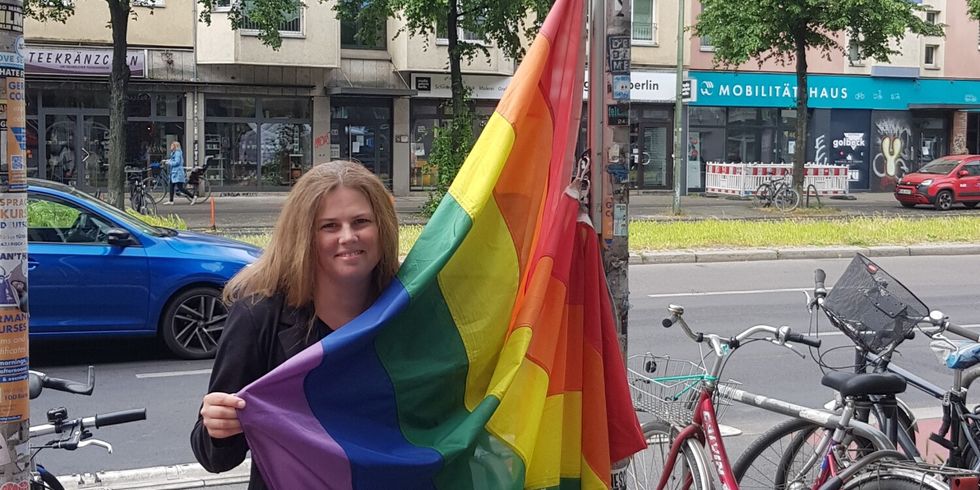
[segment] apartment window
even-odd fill
[[[291,13],[286,14],[283,22],[278,26],[277,30],[281,33],[298,33],[302,32],[301,12],[303,7],[299,6]],[[241,27],[241,29],[250,30],[259,30],[261,26],[247,18],[247,9],[246,11],[246,18]]]
[[[637,0],[633,3],[632,16],[632,40],[642,43],[656,43],[656,24],[655,20],[656,4],[656,0]]]
[[[297,3],[296,8],[291,14],[285,15],[285,19],[278,29],[279,33],[291,33],[293,34],[302,32],[302,24],[301,20],[302,4]],[[231,8],[232,4],[232,0],[214,0],[214,10],[218,12],[228,12]],[[247,13],[251,0],[245,0],[246,19],[241,27],[244,30],[259,30],[260,26],[247,18]],[[164,0],[139,0],[141,1],[158,3],[162,6]]]
[[[485,43],[486,39],[482,36],[474,32],[458,27],[458,37],[460,40],[474,43]],[[436,40],[437,44],[443,45],[448,43],[448,28],[445,22],[441,19],[437,22],[436,31],[437,38]]]
[[[701,36],[700,39],[700,51],[714,51],[714,47],[711,40],[709,36]]]
[[[387,35],[385,26],[382,27],[381,31],[375,39],[364,42],[358,40],[357,34],[361,29],[361,25],[355,21],[345,21],[341,20],[341,47],[347,49],[366,49],[383,50],[387,48],[386,43]]]
[[[938,67],[938,45],[928,45],[925,47],[924,58],[924,65],[927,67]]]
[[[939,22],[939,12],[937,11],[927,11],[926,14],[926,22],[932,24],[938,24]]]
[[[863,55],[857,40],[851,39],[848,44],[848,59],[851,66],[863,66]]]

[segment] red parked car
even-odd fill
[[[954,203],[961,203],[968,208],[975,208],[980,202],[980,155],[954,155],[939,158],[928,163],[915,172],[901,176],[893,194],[902,206],[910,208],[918,204],[929,204],[940,210],[949,210]]]

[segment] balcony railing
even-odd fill
[[[297,33],[302,32],[301,14],[297,13],[294,19],[283,22],[278,28],[278,32],[286,32]],[[251,20],[246,18],[241,27],[241,29],[250,30],[258,30],[260,29],[259,25]]]

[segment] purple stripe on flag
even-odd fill
[[[322,363],[323,351],[320,343],[306,349],[277,368],[277,383],[265,383],[257,395],[250,394],[248,386],[240,394],[246,401],[246,408],[239,412],[239,418],[247,429],[245,435],[252,453],[253,463],[257,465],[270,488],[284,490],[303,488],[315,488],[329,490],[348,490],[352,488],[351,468],[346,453],[325,430],[310,409],[303,387],[307,374]]]

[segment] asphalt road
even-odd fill
[[[58,474],[167,465],[194,461],[187,438],[207,384],[210,362],[172,360],[152,342],[125,341],[63,344],[39,343],[32,346],[32,367],[57,376],[83,378],[87,363],[97,364],[97,387],[93,397],[71,396],[48,391],[31,404],[34,423],[43,422],[47,408],[65,405],[73,416],[145,406],[150,417],[147,421],[97,430],[96,435],[113,443],[116,450],[112,456],[97,448],[87,448],[72,453],[50,450],[41,453],[38,460]],[[695,359],[699,349],[678,330],[665,330],[659,325],[669,303],[685,305],[688,323],[703,331],[732,334],[754,324],[787,325],[806,332],[810,321],[801,289],[812,288],[812,271],[819,266],[828,272],[828,286],[835,282],[848,260],[785,260],[781,261],[631,266],[630,273],[631,302],[629,347],[632,354],[650,351]],[[928,306],[945,311],[956,323],[980,326],[980,293],[975,285],[980,256],[879,258],[878,263],[913,290]],[[832,394],[818,384],[821,374],[815,362],[773,345],[760,342],[743,346],[730,362],[725,374],[744,383],[744,389],[808,405],[821,406]],[[922,337],[905,344],[898,362],[944,387],[951,378],[939,365]],[[730,440],[733,455],[777,418],[759,410],[733,405],[721,421],[745,432],[743,436]],[[826,352],[849,343],[823,319],[818,323]],[[922,413],[939,406],[924,395],[912,391],[903,397]],[[841,349],[826,356],[827,361],[847,364],[852,351]]]

